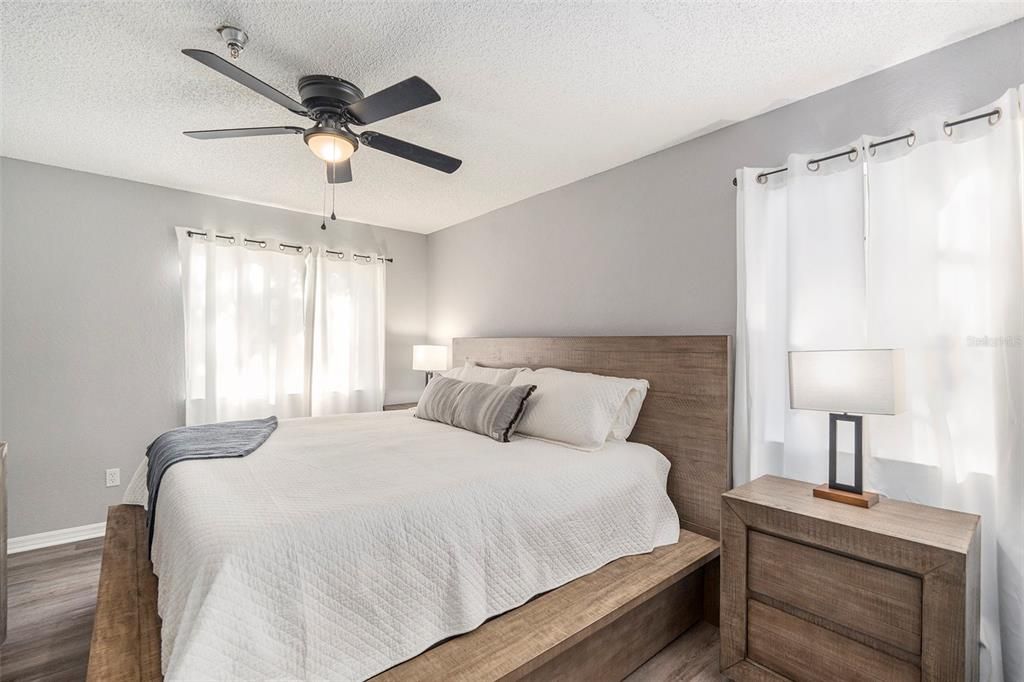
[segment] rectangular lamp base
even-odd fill
[[[869,508],[876,504],[879,500],[879,494],[872,492],[854,493],[831,488],[826,484],[822,484],[813,488],[813,497],[865,508]]]

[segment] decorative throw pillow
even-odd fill
[[[500,442],[509,442],[525,411],[527,400],[536,388],[532,385],[502,386],[477,382],[468,382],[438,376],[427,385],[416,407],[415,417],[435,421],[487,436]]]

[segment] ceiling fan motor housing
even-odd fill
[[[358,87],[349,81],[336,77],[324,75],[309,75],[299,79],[298,88],[302,104],[319,120],[323,115],[330,115],[341,116],[347,106],[363,99],[364,95]]]

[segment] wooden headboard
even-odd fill
[[[684,528],[719,540],[721,494],[731,488],[731,338],[727,336],[639,336],[631,337],[465,338],[453,339],[453,366],[461,365],[467,358],[490,367],[553,367],[573,371],[649,380],[650,388],[636,426],[629,440],[646,444],[660,451],[672,464],[668,479],[668,493],[676,507]]]

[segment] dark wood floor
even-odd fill
[[[8,562],[8,636],[0,651],[0,678],[5,682],[12,680],[83,680],[85,676],[102,552],[103,538],[11,555]]]
[[[8,639],[0,649],[0,681],[29,680],[84,680],[93,621],[103,540],[97,539],[9,556],[9,592]],[[628,678],[628,682],[718,682],[723,679],[718,672],[718,629],[702,622],[672,643]]]
[[[705,622],[701,622],[692,627],[628,677],[625,682],[721,682],[727,680],[719,672],[719,629]]]

